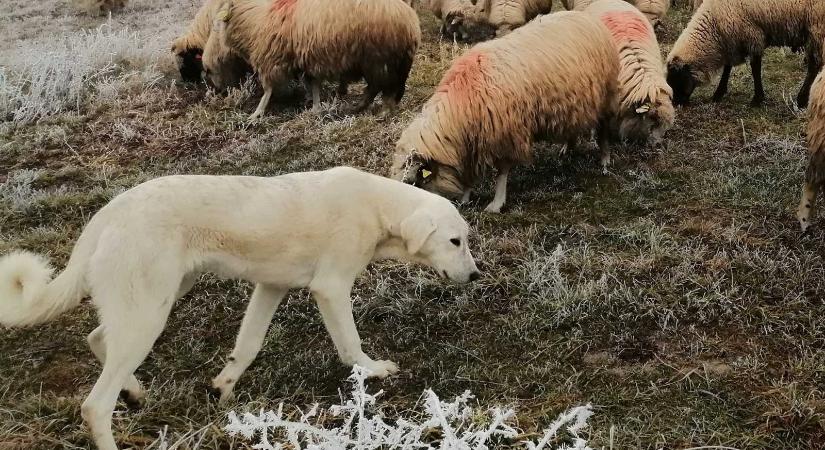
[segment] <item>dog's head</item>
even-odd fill
[[[409,216],[400,223],[400,236],[408,253],[411,257],[432,268],[445,278],[462,283],[473,281],[479,278],[480,274],[469,248],[469,227],[455,207],[448,200],[433,195]]]
[[[691,65],[683,61],[678,57],[674,57],[667,63],[667,82],[673,90],[673,101],[675,105],[679,106],[688,104],[693,91],[701,84],[701,79],[694,71]]]

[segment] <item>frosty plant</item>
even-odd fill
[[[0,122],[5,121],[26,124],[48,116],[68,111],[81,111],[90,98],[108,99],[131,87],[145,88],[158,82],[162,78],[156,67],[158,52],[137,34],[124,29],[115,30],[110,22],[90,31],[81,31],[54,38],[42,44],[25,49],[25,59],[8,70],[0,69]]]
[[[377,400],[383,393],[368,394],[365,381],[369,373],[365,368],[355,366],[349,379],[353,385],[351,397],[342,404],[323,409],[317,404],[300,413],[296,421],[284,418],[284,403],[279,404],[277,411],[244,414],[240,417],[234,412],[230,412],[225,430],[232,436],[239,435],[248,440],[259,439],[252,448],[266,450],[305,449],[309,450],[378,449],[398,449],[485,450],[502,441],[521,445],[530,450],[592,450],[578,434],[585,427],[592,412],[591,404],[573,408],[558,417],[537,441],[517,441],[518,431],[509,424],[516,415],[515,410],[496,407],[481,411],[470,406],[471,394],[467,392],[450,402],[443,401],[431,390],[425,390],[423,397],[423,420],[399,419],[387,423],[378,411]],[[319,417],[334,417],[339,425],[326,427],[314,424]],[[563,427],[572,436],[572,442],[565,443],[558,435]],[[434,435],[441,435],[439,440],[430,438]],[[560,446],[551,447],[551,442]]]

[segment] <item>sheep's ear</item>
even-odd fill
[[[411,152],[407,157],[400,169],[400,173],[396,177],[399,181],[420,187],[426,179],[433,175],[429,166],[429,162],[416,152]]]

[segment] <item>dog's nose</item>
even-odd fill
[[[470,274],[469,279],[472,282],[477,280],[481,277],[481,273],[477,271]]]

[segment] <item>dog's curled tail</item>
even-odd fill
[[[0,324],[7,327],[18,327],[46,322],[79,305],[86,293],[84,274],[82,268],[70,263],[64,271],[52,280],[53,270],[45,258],[30,252],[17,251],[0,258]]]

